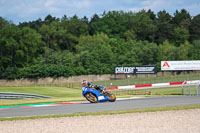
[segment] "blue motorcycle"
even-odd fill
[[[82,90],[82,95],[91,103],[104,102],[108,101],[111,102],[115,102],[116,100],[116,99],[115,95],[112,94],[107,92],[106,89],[106,87],[105,89],[102,85],[101,88],[103,90],[100,94],[100,91],[99,91],[94,88],[83,87]]]

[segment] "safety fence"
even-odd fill
[[[135,85],[121,86],[107,87],[108,90],[116,90],[114,89],[118,90],[122,90],[135,89],[144,89],[151,88],[166,87],[170,87],[170,86],[172,87],[177,86],[181,86],[183,84],[195,84],[200,83],[200,80],[196,80],[192,81],[185,81],[177,82],[161,83],[151,84]]]
[[[200,94],[200,81],[195,81],[187,82],[189,81],[184,81],[182,85],[182,95],[196,96],[200,96],[199,92]]]
[[[137,85],[121,86],[107,87],[107,90],[111,91],[115,94],[120,95],[125,95],[123,94],[130,95],[150,95],[152,94],[152,90],[155,89],[160,88],[158,89],[165,88],[182,88],[182,94],[181,92],[179,93],[175,92],[172,94],[177,95],[199,95],[200,89],[200,80],[196,80],[192,81],[185,81],[177,82],[163,83],[151,84]]]

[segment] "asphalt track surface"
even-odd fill
[[[108,102],[92,104],[88,103],[70,104],[53,106],[37,107],[22,108],[10,109],[0,109],[0,118],[8,118],[19,117],[36,116],[55,115],[62,114],[66,114],[82,112],[98,112],[107,111],[120,110],[137,109],[152,108],[156,107],[175,106],[196,105],[200,105],[200,96],[172,96],[168,97],[164,97],[144,98],[133,99],[123,100],[119,100],[115,102]]]

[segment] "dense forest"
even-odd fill
[[[48,15],[42,20],[40,18],[34,21],[26,22],[22,22],[16,25],[0,16],[0,79],[38,78],[45,77],[67,77],[75,75],[100,74],[107,74],[114,73],[114,66],[156,65],[159,72],[161,60],[200,60],[200,14],[192,17],[184,8],[180,11],[177,10],[172,16],[164,10],[159,12],[156,14],[150,10],[142,10],[138,12],[110,11],[100,15],[95,14],[89,19],[86,17],[80,18],[75,15],[72,17],[67,17],[65,14],[62,18],[58,18]]]

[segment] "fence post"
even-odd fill
[[[191,87],[189,83],[189,96],[191,96]]]
[[[196,88],[196,96],[199,96],[199,93],[200,83],[199,83]]]
[[[186,79],[182,84],[182,95],[184,95],[184,84],[186,83]]]

